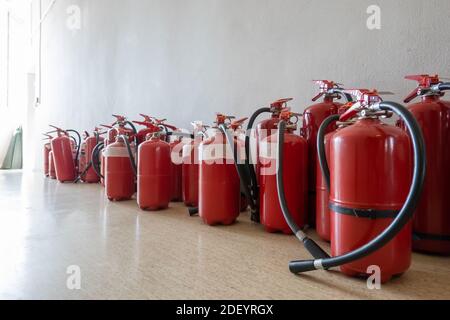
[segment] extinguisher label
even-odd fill
[[[260,174],[266,176],[271,175],[275,175],[277,167],[276,166],[277,148],[277,144],[272,142],[262,141],[259,146],[259,160],[261,167]]]
[[[103,154],[105,158],[106,157],[124,157],[128,158],[129,156],[127,149],[122,147],[109,147],[105,149]],[[135,153],[133,149],[133,154]]]

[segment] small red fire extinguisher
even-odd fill
[[[101,144],[104,142],[104,138],[101,136],[105,133],[100,132],[100,128],[96,128],[93,132],[93,136],[90,136],[88,132],[86,132],[86,138],[84,142],[84,168],[80,170],[80,178],[83,182],[88,183],[96,183],[100,182],[100,175],[96,171],[94,167],[92,156],[97,149],[99,144]]]
[[[427,174],[423,193],[414,218],[414,237],[413,246],[414,250],[429,253],[450,255],[450,219],[449,206],[447,202],[447,196],[450,189],[450,102],[441,100],[446,90],[450,90],[450,83],[445,83],[441,81],[438,75],[412,75],[405,79],[417,81],[420,85],[404,101],[408,103],[419,97],[421,102],[409,105],[408,109],[417,120],[423,132],[427,151]]]
[[[170,155],[171,149],[169,144],[161,139],[161,133],[159,127],[153,126],[154,132],[148,134],[148,139],[139,146],[138,158],[137,181],[137,201],[140,208],[144,210],[160,210],[168,208],[172,196],[171,189],[171,160]]]
[[[184,204],[188,207],[193,208],[198,207],[198,203],[199,165],[198,148],[203,139],[207,138],[206,133],[207,126],[206,128],[201,121],[191,123],[194,128],[193,134],[193,138],[190,143],[186,143],[183,147],[182,156],[183,161],[182,168],[182,191]]]
[[[340,116],[334,115],[324,121],[318,133],[318,152],[323,174],[330,188],[331,236],[332,257],[326,257],[290,262],[290,271],[295,273],[339,267],[342,272],[350,276],[369,276],[369,266],[378,266],[381,271],[381,281],[386,283],[392,276],[401,274],[409,268],[411,259],[411,221],[417,206],[423,187],[426,170],[426,161],[424,140],[418,123],[406,108],[394,102],[383,102],[376,91],[364,90],[345,91],[356,98],[356,102],[347,112]],[[282,177],[283,171],[281,160],[277,175],[280,205],[286,218],[297,237],[302,240],[303,233],[299,231],[289,212],[285,202]],[[355,124],[334,133],[330,142],[330,167],[326,160],[324,138],[328,126],[336,121],[346,121],[356,118]],[[405,123],[411,135],[412,141],[406,132],[394,126],[383,123],[380,118],[390,117],[393,113],[398,114]],[[282,158],[282,142],[285,123],[280,123],[278,159]],[[414,162],[411,156],[411,141],[414,151]]]
[[[251,220],[258,223],[260,222],[260,201],[259,197],[260,193],[259,188],[261,164],[259,158],[259,148],[261,141],[274,133],[277,128],[277,125],[280,121],[279,116],[283,110],[288,108],[286,104],[294,99],[291,98],[276,100],[268,107],[261,108],[255,111],[249,120],[245,140],[245,168],[241,168],[242,174],[241,182],[248,195],[247,197],[251,210]],[[263,120],[255,125],[257,118],[264,113],[267,113],[271,115],[269,119]]]
[[[301,229],[307,224],[308,178],[308,144],[304,138],[295,134],[299,117],[299,115],[289,111],[283,111],[280,116],[280,120],[286,122],[286,131],[284,135],[284,175],[283,179],[286,192],[286,200],[293,219]],[[260,203],[261,223],[268,232],[282,232],[286,234],[293,234],[285,219],[278,201],[276,174],[276,150],[277,134],[274,134],[262,140],[259,147],[260,153],[259,157],[261,165],[260,178]]]
[[[105,190],[107,198],[112,201],[121,201],[131,199],[135,192],[135,177],[137,170],[134,155],[134,151],[130,141],[133,139],[133,132],[123,128],[116,128],[117,132],[116,139],[113,143],[109,142],[103,153],[105,164]]]
[[[339,84],[328,80],[314,80],[315,83],[319,85],[319,93],[311,100],[316,103],[322,96],[324,100],[305,109],[303,116],[303,124],[302,131],[308,143],[309,153],[309,166],[312,168],[316,168],[317,162],[317,152],[316,148],[317,140],[317,133],[324,120],[330,116],[338,113],[338,111],[342,104],[334,101],[343,97],[348,99],[352,99],[346,94],[345,94]],[[308,224],[311,226],[315,226],[316,220],[316,170],[309,170],[309,198],[308,219]],[[334,130],[335,126],[330,126],[330,132]]]
[[[81,145],[81,137],[77,131],[73,130],[63,130],[54,126],[50,126],[55,129],[58,137],[53,138],[51,142],[51,146],[53,154],[53,158],[56,174],[57,180],[62,183],[67,182],[74,182],[77,176],[77,168],[78,156],[80,151]],[[70,137],[70,133],[75,133],[78,137],[78,141],[77,145],[74,145]],[[74,153],[74,148],[76,150]]]
[[[206,224],[211,225],[223,224],[224,225],[229,225],[234,223],[240,214],[240,182],[234,161],[233,153],[228,145],[225,133],[221,131],[220,127],[230,122],[233,117],[229,117],[218,113],[216,120],[216,127],[212,128],[211,136],[199,145],[199,158],[200,162],[199,179],[199,215]],[[232,141],[232,146],[234,146],[234,138]]]
[[[43,135],[47,137],[43,140],[46,141],[50,141],[46,143],[44,145],[43,151],[44,169],[44,173],[47,178],[49,175],[49,154],[51,151],[51,143],[49,142],[54,138],[50,135],[46,134]]]

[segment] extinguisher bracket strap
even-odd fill
[[[365,218],[374,220],[377,219],[395,219],[400,212],[397,210],[387,210],[365,209],[361,209],[349,208],[340,206],[330,202],[329,208],[334,212],[340,214],[353,216],[359,218]]]

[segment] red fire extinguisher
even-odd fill
[[[171,201],[176,202],[180,202],[183,200],[182,193],[182,149],[183,145],[181,145],[182,141],[182,137],[175,136],[170,143],[171,159],[170,163],[171,165],[171,181],[172,179],[171,188],[172,192]]]
[[[139,146],[137,178],[137,201],[140,208],[144,210],[160,210],[168,208],[172,196],[171,171],[171,160],[170,155],[171,149],[169,144],[161,139],[161,133],[159,128],[154,126],[154,132],[149,134],[147,140]]]
[[[287,103],[293,100],[292,98],[286,98],[274,102],[268,107],[261,108],[255,111],[253,115],[250,118],[248,123],[245,141],[245,168],[242,168],[241,172],[243,188],[250,194],[247,197],[251,210],[251,220],[258,223],[260,222],[260,204],[259,193],[260,170],[261,164],[259,160],[259,147],[261,141],[274,133],[280,120],[279,117],[282,111],[287,108]],[[258,123],[254,129],[257,118],[264,113],[270,113],[271,117]]]
[[[329,194],[325,179],[322,174],[321,167],[317,161],[316,166],[316,231],[320,238],[326,241],[330,242],[330,219],[329,198]],[[325,149],[327,160],[329,160],[330,153],[329,148],[331,139],[335,131],[327,133],[324,138]],[[333,123],[327,128],[328,132],[331,127],[337,126],[336,132],[354,123],[354,119],[349,121]],[[353,102],[349,102],[339,108],[338,114],[340,115],[344,114],[347,110],[353,106]]]
[[[229,150],[225,133],[221,131],[220,127],[230,122],[233,117],[230,117],[219,114],[216,120],[217,126],[213,128],[210,137],[201,143],[199,147],[199,158],[200,162],[199,179],[199,215],[206,224],[211,225],[223,224],[224,225],[229,225],[234,223],[240,214],[240,182],[234,161],[234,157]],[[231,139],[232,146],[234,146],[234,138]]]
[[[52,179],[56,179],[56,171],[54,163],[54,160],[53,151],[50,151],[48,155],[48,162],[49,168],[48,166],[49,178]]]
[[[293,218],[298,226],[302,228],[306,225],[307,219],[308,183],[308,145],[306,140],[302,137],[295,134],[299,117],[300,116],[289,111],[283,111],[280,116],[280,120],[285,121],[287,130],[284,134],[284,175],[283,179],[285,187],[288,206]],[[259,158],[262,165],[260,173],[260,205],[261,223],[268,232],[282,232],[286,234],[291,234],[292,232],[285,219],[278,201],[276,174],[276,160],[275,156],[277,133],[261,140],[259,148],[260,152]]]
[[[47,178],[49,175],[49,154],[51,150],[51,144],[52,143],[48,142],[44,144],[43,152],[44,166],[44,173]],[[46,141],[50,141],[54,138],[50,135],[46,134],[43,135],[47,137],[43,140]]]
[[[135,192],[135,177],[137,170],[135,161],[133,148],[130,141],[133,139],[133,132],[123,128],[116,128],[117,132],[116,141],[108,145],[105,149],[103,153],[105,164],[105,190],[107,198],[112,201],[121,201],[131,199]]]
[[[450,255],[450,218],[449,207],[447,203],[447,195],[450,188],[450,102],[441,100],[445,90],[450,90],[450,83],[444,83],[440,80],[438,75],[415,75],[406,77],[406,79],[418,81],[419,85],[405,100],[406,104],[418,97],[422,98],[420,102],[410,105],[408,109],[417,120],[423,132],[427,150],[427,174],[423,193],[414,218],[414,237],[413,246],[414,250],[423,252]]]
[[[50,126],[56,129],[57,137],[53,138],[51,142],[51,146],[53,153],[53,159],[56,172],[57,179],[62,183],[67,182],[74,182],[77,176],[77,161],[81,146],[81,137],[77,131],[73,130],[63,130],[54,126]],[[72,141],[70,137],[69,133],[76,133],[78,137],[78,141],[77,146],[74,147]],[[74,149],[76,149],[75,156],[74,155]]]
[[[93,136],[90,136],[88,132],[86,132],[86,138],[84,142],[84,155],[83,159],[84,165],[82,171],[81,169],[80,178],[83,182],[90,183],[96,183],[100,182],[100,175],[96,171],[93,164],[92,156],[98,145],[104,142],[104,138],[101,136],[105,133],[100,132],[98,127],[93,132]]]
[[[205,137],[207,139],[206,132],[207,127],[201,122],[197,121],[192,123],[194,129],[193,134],[193,138],[190,143],[185,144],[183,147],[182,156],[183,160],[182,169],[182,191],[184,204],[190,208],[194,208],[198,207],[198,200],[199,166],[198,147]]]
[[[426,162],[424,140],[418,123],[405,107],[393,102],[383,102],[376,91],[364,90],[347,91],[357,98],[353,107],[340,117],[335,115],[326,119],[319,130],[318,137],[318,154],[324,176],[330,186],[331,236],[332,256],[313,260],[292,261],[289,269],[294,273],[339,267],[343,273],[352,276],[369,276],[371,266],[379,266],[381,273],[381,281],[386,282],[394,275],[401,274],[409,268],[411,257],[411,220],[416,209],[423,187],[426,169]],[[347,121],[353,118],[358,118],[354,124],[333,134],[330,143],[330,168],[326,161],[324,138],[328,126],[335,121]],[[397,127],[384,124],[379,118],[388,117],[396,112],[404,121],[411,135],[414,152],[414,167],[412,171],[411,141],[407,133]],[[285,202],[282,177],[283,167],[281,161],[277,175],[280,203],[287,220],[295,231],[295,226]],[[278,159],[282,158],[282,142],[285,123],[281,123]],[[414,175],[411,182],[411,170]]]
[[[341,97],[345,97],[349,100],[349,96],[344,93],[342,88],[335,82],[327,80],[316,80],[313,81],[319,85],[320,91],[311,101],[316,102],[323,97],[323,101],[309,107],[304,111],[303,118],[303,126],[302,131],[308,143],[309,153],[309,166],[312,168],[316,168],[317,162],[317,152],[316,148],[317,140],[317,133],[322,122],[331,115],[339,113],[338,111],[342,104],[335,101],[337,99],[341,99]],[[308,223],[310,226],[314,226],[316,222],[316,209],[315,205],[316,201],[316,170],[309,170],[309,198],[308,219]],[[336,129],[332,126],[330,126],[330,132]]]

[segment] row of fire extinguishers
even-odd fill
[[[144,115],[144,121],[131,122],[120,116],[106,133],[96,129],[92,137],[86,133],[84,144],[72,137],[73,130],[56,129],[56,135],[45,147],[46,173],[63,181],[103,182],[109,200],[129,200],[137,190],[138,207],[148,210],[166,209],[170,201],[183,199],[191,215],[198,214],[207,225],[233,224],[241,212],[250,206],[252,221],[262,224],[268,232],[281,232],[295,235],[314,259],[291,261],[290,270],[295,273],[338,267],[349,276],[366,277],[370,274],[368,266],[380,267],[382,283],[405,272],[410,267],[412,247],[420,252],[450,255],[450,215],[446,205],[446,196],[450,189],[450,149],[450,103],[441,100],[445,90],[450,90],[450,84],[440,81],[438,76],[420,75],[406,77],[419,82],[419,87],[404,101],[409,104],[415,97],[422,100],[407,108],[395,102],[384,102],[376,90],[343,88],[335,82],[325,80],[315,81],[321,89],[313,101],[323,100],[307,108],[303,114],[294,113],[287,105],[292,99],[282,99],[256,111],[250,118],[240,120],[218,113],[214,126],[209,128],[198,122],[194,124],[194,131],[187,133],[156,119]],[[319,237],[331,243],[331,256],[304,233],[307,225],[315,226]],[[401,119],[394,126],[383,120],[395,115]],[[262,114],[268,114],[269,118],[255,123]],[[241,129],[248,119],[247,131]],[[138,132],[135,125],[145,128]],[[344,98],[345,104],[335,101]]]

